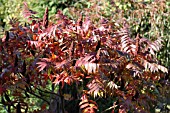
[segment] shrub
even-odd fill
[[[159,87],[169,84],[168,81],[162,80],[168,72],[167,68],[159,64],[155,56],[157,52],[161,49],[163,42],[163,38],[158,38],[152,41],[144,37],[139,33],[131,37],[130,28],[125,18],[122,20],[124,24],[120,25],[112,20],[100,16],[78,14],[78,19],[74,20],[70,19],[59,10],[57,13],[54,23],[49,21],[48,12],[48,8],[46,8],[43,19],[33,18],[35,14],[25,4],[24,17],[29,19],[32,23],[23,25],[15,19],[10,20],[11,28],[1,40],[0,45],[1,52],[0,55],[1,61],[0,68],[2,71],[0,81],[1,85],[0,86],[1,102],[8,112],[18,112],[16,113],[27,112],[48,112],[52,113],[61,112],[81,112],[85,113],[104,112],[152,112],[157,106],[161,95]],[[30,95],[42,100],[39,110],[30,108],[35,104],[32,102],[28,102]],[[109,103],[103,104],[107,99],[110,99]],[[50,87],[50,83],[53,83]]]

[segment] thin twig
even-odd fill
[[[42,99],[43,100],[49,104],[51,103],[49,102],[40,96],[32,92],[28,91],[27,92],[33,95],[38,98]],[[25,89],[19,87],[19,89],[26,91]]]

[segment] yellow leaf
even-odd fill
[[[65,94],[63,95],[65,100],[70,100],[71,96],[71,94]]]

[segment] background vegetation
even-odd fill
[[[99,19],[106,18],[112,22],[118,23],[119,27],[123,26],[128,25],[130,29],[130,36],[135,39],[137,34],[140,34],[141,37],[145,37],[153,41],[157,39],[158,37],[162,37],[164,41],[163,42],[163,48],[155,56],[160,60],[156,62],[169,68],[170,64],[170,36],[169,38],[170,32],[170,2],[163,0],[140,0],[136,2],[132,0],[102,0],[98,1],[94,0],[78,0],[80,1],[72,0],[33,0],[29,0],[25,2],[27,2],[30,9],[37,12],[36,17],[38,18],[42,18],[44,14],[45,8],[48,7],[49,9],[49,20],[55,22],[55,15],[59,9],[63,11],[63,14],[68,16],[68,18],[75,20],[79,19],[81,13],[83,16],[88,15],[93,22],[97,24]],[[22,14],[23,6],[23,0],[0,0],[0,16],[1,38],[3,33],[11,27],[9,23],[11,18],[16,18],[23,24],[26,22],[32,23],[25,18],[23,18],[23,12]],[[163,111],[169,110],[170,102],[170,91],[167,85],[164,88],[163,85],[160,89],[161,97],[157,100],[157,106],[153,108],[158,112],[162,110]],[[29,105],[34,107],[28,110],[31,112],[38,109],[45,105],[43,100],[38,98],[34,95],[31,95],[26,101],[30,101]],[[50,81],[49,80],[45,89],[48,93],[52,91],[52,85]],[[114,100],[112,100],[108,105],[98,108],[102,111],[111,105]],[[35,94],[42,92],[43,87],[38,88],[40,89],[35,88]],[[50,94],[43,93],[45,99],[51,99]],[[169,76],[167,73],[166,77],[160,79],[159,83],[160,81],[169,80]],[[98,104],[102,106],[103,101],[106,102],[100,98]],[[1,111],[6,111],[4,107],[0,107]],[[12,93],[10,91],[6,93],[9,95]],[[10,96],[10,100],[16,97]],[[65,98],[69,97],[71,95],[66,95]],[[54,88],[57,90],[59,88]],[[27,94],[24,92],[25,96]]]

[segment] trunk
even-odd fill
[[[49,110],[47,110],[51,113],[65,113],[64,108],[64,98],[62,93],[61,84],[58,91],[58,95],[59,95],[61,96],[53,95],[53,99],[52,97],[50,105],[49,107]]]

